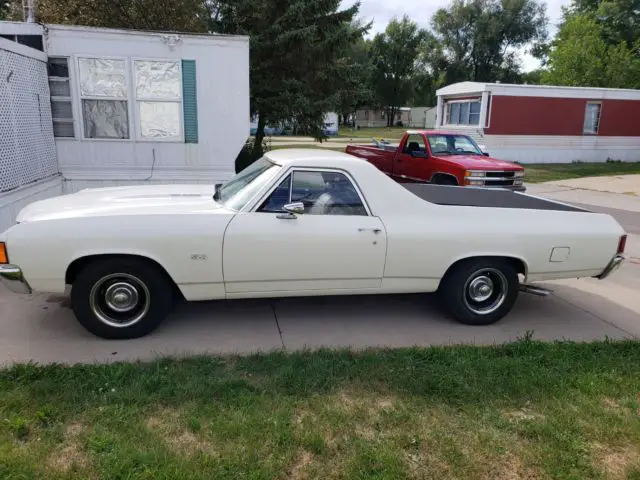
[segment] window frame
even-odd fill
[[[73,85],[74,81],[73,66],[73,58],[70,56],[62,56],[52,55],[47,58],[47,71],[51,60],[64,60],[66,63],[68,77],[51,76],[47,73],[47,80],[49,85],[52,82],[67,82],[69,87],[69,96],[52,95],[50,85],[49,87],[50,93],[51,112],[52,124],[71,124],[73,129],[73,136],[56,136],[54,127],[54,139],[73,140],[77,139],[78,135],[77,122],[76,102],[74,98],[74,90]],[[53,102],[69,102],[71,111],[71,118],[67,119],[53,118]]]
[[[407,151],[409,143],[411,143],[411,138],[414,137],[419,137],[424,147],[424,151],[427,156],[429,154],[429,150],[427,146],[427,142],[425,138],[425,135],[416,133],[412,133],[414,134],[408,134],[401,153],[407,155],[409,155]]]
[[[79,54],[74,56],[74,68],[76,72],[75,91],[77,93],[78,103],[77,110],[82,121],[80,138],[84,141],[111,142],[133,142],[135,139],[132,133],[132,103],[130,98],[132,90],[131,66],[130,57],[115,56],[88,54]],[[80,63],[81,59],[120,60],[124,62],[125,68],[125,98],[100,96],[83,96],[81,86]],[[84,126],[84,115],[83,100],[90,100],[125,101],[127,105],[128,138],[97,138],[87,137]]]
[[[588,100],[585,104],[583,123],[583,127],[582,134],[589,136],[598,135],[600,127],[602,114],[602,101],[596,100]],[[589,105],[598,105],[597,123],[594,130],[586,130],[585,124],[587,119],[587,115],[589,111]]]
[[[358,184],[350,173],[344,169],[336,168],[304,167],[290,167],[282,172],[279,177],[272,181],[275,183],[262,195],[257,196],[257,199],[252,202],[248,202],[243,211],[249,213],[260,213],[275,214],[272,212],[263,212],[257,211],[260,207],[283,181],[290,175],[292,176],[290,184],[290,194],[289,198],[291,199],[291,192],[293,184],[293,174],[297,171],[307,172],[336,173],[343,174],[350,181],[366,211],[366,215],[358,215],[358,217],[365,216],[370,217],[374,216]],[[332,215],[324,215],[327,216],[334,216]],[[344,216],[342,215],[334,215],[337,216]]]
[[[446,122],[444,126],[462,127],[477,128],[481,127],[480,123],[480,119],[482,110],[482,98],[475,98],[473,99],[463,99],[457,100],[455,99],[445,100],[445,104],[446,114],[443,116]],[[459,104],[458,113],[458,122],[459,122],[460,118],[460,114],[462,109],[462,104],[469,104],[469,109],[467,114],[469,119],[471,116],[471,104],[478,103],[479,105],[479,111],[477,114],[475,113],[472,115],[478,115],[478,122],[474,124],[470,123],[463,124],[463,123],[452,123],[450,122],[451,112],[451,108],[450,108],[452,104]]]
[[[148,142],[181,143],[185,143],[184,114],[184,101],[183,80],[182,63],[181,59],[142,57],[130,57],[131,77],[131,92],[133,100],[134,123],[136,132],[136,141],[148,143]],[[161,99],[146,97],[138,98],[136,85],[137,85],[136,71],[135,64],[138,61],[145,62],[174,62],[178,64],[179,77],[180,81],[180,94],[179,99]],[[154,103],[177,103],[179,106],[179,123],[180,131],[179,136],[175,137],[159,138],[147,138],[142,136],[142,127],[140,117],[139,102]]]

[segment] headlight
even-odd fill
[[[524,177],[524,171],[516,171],[514,176],[517,177]]]
[[[486,176],[486,172],[484,171],[475,171],[471,170],[465,172],[465,177],[484,177]]]

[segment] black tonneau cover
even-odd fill
[[[447,186],[422,183],[400,183],[408,190],[422,199],[439,205],[458,206],[487,207],[566,211],[577,212],[589,212],[589,210],[562,204],[552,201],[528,196],[504,189],[497,189],[451,186]]]

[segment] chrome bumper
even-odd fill
[[[28,294],[32,293],[31,288],[25,279],[21,270],[17,265],[5,264],[0,266],[0,283],[4,284],[8,289],[15,293],[24,294]]]
[[[621,266],[625,259],[624,255],[617,254],[611,261],[604,270],[601,274],[595,277],[596,278],[601,280],[606,278],[614,272]]]

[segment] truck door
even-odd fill
[[[396,180],[402,182],[428,182],[432,173],[430,167],[424,134],[409,134],[404,144],[400,146],[394,161],[393,171],[393,175]]]

